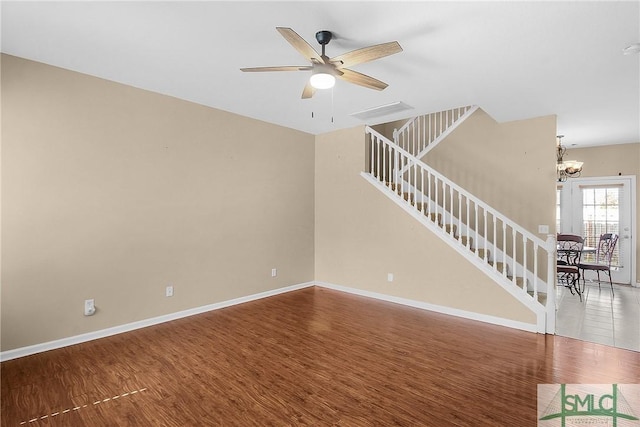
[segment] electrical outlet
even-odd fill
[[[166,287],[165,294],[166,297],[172,297],[174,293],[174,290],[172,285],[170,285]]]
[[[85,300],[84,307],[84,315],[86,316],[90,316],[94,315],[96,310],[95,307],[95,303],[94,299],[87,299],[89,300]]]
[[[271,277],[276,277],[277,275],[277,269],[275,268],[274,267],[271,271]]]
[[[388,273],[388,277],[387,278],[388,282],[393,282],[394,278],[394,277],[393,273]]]

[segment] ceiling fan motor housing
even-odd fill
[[[317,32],[315,36],[318,43],[324,46],[325,45],[329,43],[332,38],[332,34],[330,31],[326,30],[322,30]]]

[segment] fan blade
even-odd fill
[[[359,49],[331,58],[330,62],[336,65],[337,68],[349,67],[355,65],[371,61],[400,52],[403,50],[397,41],[390,42],[381,44]]]
[[[311,86],[310,82],[306,82],[308,83],[306,84],[302,94],[302,99],[308,99],[312,97],[315,94],[316,90],[317,89],[312,86]]]
[[[340,70],[344,73],[342,75],[338,75],[337,77],[350,83],[377,90],[383,90],[389,85],[376,79],[358,72],[348,69],[344,68]]]
[[[257,72],[280,71],[307,71],[313,68],[310,66],[274,66],[270,67],[257,67],[241,68],[240,70],[244,72]]]
[[[294,31],[290,28],[282,27],[276,27],[277,31],[299,52],[307,59],[312,62],[325,63],[320,54],[300,36]]]

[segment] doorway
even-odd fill
[[[632,193],[633,181],[631,177],[600,177],[598,178],[579,178],[558,184],[557,190],[556,207],[557,216],[556,231],[564,233],[577,234],[585,237],[585,247],[597,248],[599,236],[604,233],[614,233],[619,235],[612,262],[612,280],[617,283],[624,284],[632,284],[633,261],[635,263],[635,248],[632,244],[634,231],[633,219],[635,214]],[[594,253],[584,253],[584,261],[594,261],[589,257],[594,257]]]
[[[585,289],[581,299],[576,295],[572,295],[565,287],[558,287],[556,297],[556,334],[583,340],[636,351],[640,351],[640,288],[628,286],[636,281],[634,264],[636,259],[635,246],[632,239],[635,232],[635,177],[619,177],[575,178],[563,183],[558,183],[556,196],[556,232],[576,234],[585,237],[585,246],[596,248],[600,234],[607,233],[619,234],[619,238],[612,264],[616,267],[612,272],[615,292],[611,291],[606,274],[600,274],[603,281],[600,287],[596,282],[589,282],[597,277],[593,272],[587,273]],[[584,260],[594,256],[586,251],[583,255]]]

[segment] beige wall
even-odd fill
[[[316,169],[315,192],[316,199],[315,240],[316,280],[453,308],[530,323],[535,322],[534,315],[450,247],[387,198],[359,175],[365,164],[365,142],[363,128],[355,128],[322,135],[316,137]],[[394,273],[394,282],[387,282],[387,273]],[[554,188],[552,184],[549,189],[553,196]]]
[[[425,162],[476,196],[544,240],[547,236],[538,234],[538,225],[548,225],[552,234],[555,226],[555,150],[556,116],[550,116],[518,121],[498,123],[480,108],[464,122],[440,144],[427,154]]]
[[[317,280],[523,322],[534,322],[533,314],[359,176],[365,164],[364,133],[362,127],[314,136],[58,68],[2,55],[2,284],[1,293],[2,351],[71,336],[303,282]],[[481,112],[451,136],[434,160],[470,189],[492,200],[503,213],[518,216],[535,233],[538,224],[554,225],[555,118],[542,118],[500,125]],[[95,298],[99,312],[91,318],[82,316],[82,304],[86,298]],[[464,155],[473,158],[462,167],[450,166]],[[164,287],[173,284],[176,296],[164,298]],[[273,267],[278,268],[278,278],[269,277]],[[394,273],[395,281],[387,283],[387,273]],[[539,144],[549,144],[549,150],[539,150]]]
[[[314,136],[92,77],[8,56],[2,56],[2,275],[1,301],[2,351],[58,339],[312,280],[314,276]],[[93,317],[83,317],[83,300],[94,297],[99,312]],[[167,284],[175,285],[175,296],[167,299],[163,293]],[[279,269],[277,278],[270,278],[273,267]]]
[[[640,143],[633,143],[631,144],[612,145],[584,148],[569,148],[565,157],[567,159],[576,159],[584,162],[583,169],[580,177],[630,176],[634,176],[637,178],[640,173]],[[638,230],[636,229],[635,243],[636,247],[636,260],[635,265],[636,277],[636,281],[640,283],[640,278],[637,273],[640,262],[640,240],[638,237]],[[636,193],[636,227],[640,227],[640,198]],[[638,183],[636,182],[636,192]]]

